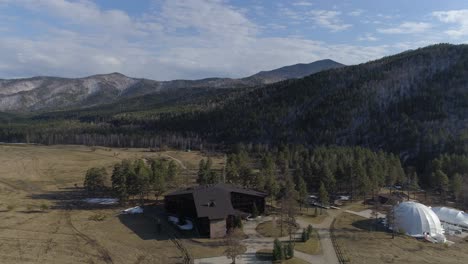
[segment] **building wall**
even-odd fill
[[[184,194],[182,195],[166,196],[165,199],[165,208],[168,213],[173,214],[177,216],[182,215],[186,217],[197,218],[197,215],[195,206],[192,194]]]
[[[221,238],[225,236],[226,234],[226,221],[225,219],[222,219],[218,220],[210,220],[210,238]]]
[[[264,197],[256,196],[240,193],[232,192],[231,195],[231,201],[233,208],[247,213],[252,213],[253,204],[255,203],[258,211],[260,214],[264,212],[265,208],[265,199]]]

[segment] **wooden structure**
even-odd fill
[[[212,185],[203,185],[173,192],[165,196],[165,208],[168,213],[177,216],[189,217],[194,220],[200,234],[212,238],[217,238],[224,237],[228,228],[232,226],[234,221],[234,217],[252,213],[254,206],[257,208],[258,213],[263,213],[265,209],[265,198],[267,194],[248,189],[243,188],[228,184],[221,183]]]

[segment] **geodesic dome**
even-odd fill
[[[433,207],[435,208],[431,208],[441,221],[451,224],[457,225],[462,227],[464,228],[468,228],[468,214],[456,209],[445,207]]]
[[[414,202],[403,202],[394,207],[394,216],[395,216],[393,228],[397,231],[404,232],[408,235],[415,237],[425,237],[427,234],[431,237],[439,237],[444,236],[444,231],[442,227],[441,223],[437,215],[428,207],[422,204]]]

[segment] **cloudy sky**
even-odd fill
[[[313,0],[91,0],[0,0],[0,78],[14,78],[41,75],[77,77],[101,73],[120,72],[133,77],[142,77],[160,80],[214,77],[241,77],[286,65],[305,63],[327,58],[346,64],[356,64],[406,50],[441,42],[458,43],[468,43],[468,1],[464,0],[384,0],[357,0],[353,1]]]

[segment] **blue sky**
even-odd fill
[[[0,0],[0,78],[13,78],[46,75],[69,77],[79,77],[101,73],[118,72],[135,77],[142,77],[160,80],[179,79],[193,79],[217,76],[222,77],[244,77],[260,71],[298,63],[305,63],[327,58],[346,64],[357,64],[406,50],[443,42],[457,43],[468,43],[468,1],[406,0],[379,1],[375,0],[338,1],[300,0],[135,0]]]

